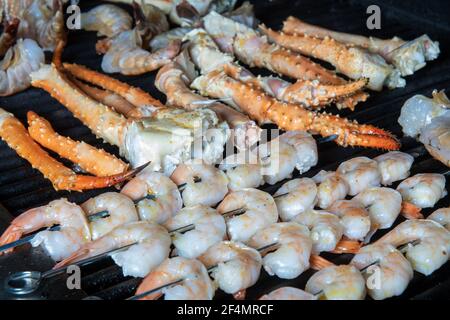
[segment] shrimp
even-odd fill
[[[123,9],[117,6],[109,4],[103,4],[95,7],[86,13],[81,13],[81,25],[84,30],[89,31],[97,31],[97,35],[100,36],[113,37],[119,34],[123,31],[130,30],[133,22],[132,17]]]
[[[406,251],[406,257],[412,265],[413,269],[425,275],[429,275],[439,268],[448,261],[450,249],[450,233],[442,226],[438,223],[432,220],[420,219],[422,220],[410,220],[404,221],[376,242],[378,244],[390,244],[396,247],[407,244]]]
[[[317,297],[314,295],[297,288],[291,287],[282,287],[262,296],[259,300],[317,300]]]
[[[349,195],[354,196],[361,192],[369,187],[376,187],[380,185],[381,181],[381,175],[378,169],[378,163],[375,161],[366,157],[356,157],[340,164],[337,170],[337,172],[347,183],[349,187]]]
[[[45,227],[50,227],[57,224],[61,225],[59,231],[41,231],[32,239],[31,244],[34,248],[41,244],[54,261],[60,261],[75,252],[86,243],[91,240],[91,235],[88,222],[82,209],[77,205],[69,202],[65,199],[60,199],[51,202],[47,205],[31,209],[23,213],[14,219],[0,238],[0,245],[4,245],[15,241],[19,239],[24,235],[28,234]]]
[[[374,244],[363,247],[352,259],[351,264],[360,270],[364,269],[376,262],[377,270],[377,275],[373,272],[363,272],[367,285],[367,289],[369,296],[376,300],[381,300],[395,296],[401,295],[407,287],[413,276],[413,270],[410,263],[403,255],[403,254],[390,244]],[[369,282],[374,278],[373,283]]]
[[[231,240],[235,241],[246,242],[258,231],[263,229],[269,226],[273,223],[277,222],[278,218],[277,208],[274,200],[271,195],[263,191],[256,189],[249,188],[238,191],[232,192],[226,196],[224,200],[220,204],[217,209],[220,214],[225,214],[234,211],[242,210],[245,213],[227,219],[227,230]]]
[[[292,222],[277,223],[257,232],[249,241],[248,245],[257,249],[276,243],[276,250],[263,256],[263,266],[269,275],[275,275],[283,279],[293,279],[297,277],[310,267],[310,257],[313,243],[310,237],[309,229],[305,226]]]
[[[292,221],[293,221],[306,226],[311,230],[311,238],[313,242],[313,252],[316,254],[325,251],[329,252],[335,249],[340,239],[342,238],[344,229],[338,217],[331,213],[323,211],[310,210],[296,216]]]
[[[224,218],[214,209],[206,206],[198,205],[196,206],[183,208],[173,217],[167,221],[164,225],[168,230],[176,230],[191,225],[193,226],[193,230],[185,232],[181,231],[174,234],[172,240],[178,254],[183,257],[191,259],[196,258],[205,252],[210,247],[223,240],[226,234],[226,226]]]
[[[330,212],[335,214],[339,217],[342,224],[344,228],[344,235],[348,238],[354,240],[360,240],[364,239],[369,232],[371,228],[371,219],[368,212],[360,202],[355,200],[338,200],[326,209]]]
[[[309,210],[313,209],[317,202],[317,188],[315,182],[309,178],[303,178],[291,180],[282,185],[280,189],[278,189],[274,195],[279,215],[282,221],[289,221],[299,214]]]
[[[228,180],[226,176],[223,172],[211,165],[192,163],[191,164],[185,163],[186,164],[179,165],[172,174],[171,178],[177,185],[186,184],[186,186],[182,192],[183,203],[188,207],[200,204],[210,206],[214,206],[222,200],[228,192]],[[196,178],[200,181],[195,182]]]
[[[447,195],[447,192],[445,188],[446,180],[444,175],[441,174],[426,173],[422,174],[418,174],[403,181],[398,185],[397,189],[403,197],[403,201],[406,201],[420,208],[424,208],[433,207],[439,200]]]
[[[57,264],[54,269],[69,265],[75,262],[105,253],[112,250],[131,245],[128,249],[111,255],[115,263],[121,267],[125,276],[143,277],[163,262],[169,256],[171,241],[170,236],[166,229],[159,225],[143,221],[131,222],[117,227],[108,233],[97,239],[84,245],[80,249],[64,260]]]
[[[144,279],[137,289],[136,295],[167,285],[173,282],[182,280],[182,282],[175,285],[165,287],[161,292],[147,295],[141,300],[151,300],[156,299],[163,295],[165,300],[210,300],[214,297],[215,289],[212,280],[211,280],[205,267],[200,261],[193,259],[188,259],[181,257],[175,257],[166,260],[144,278]]]
[[[136,205],[140,219],[157,223],[163,223],[173,216],[182,208],[183,202],[179,191],[176,185],[172,180],[161,173],[146,171],[144,171],[125,185],[121,191],[121,193],[138,202]]]
[[[209,248],[206,253],[198,258],[208,268],[214,267],[212,274],[213,279],[218,285],[220,289],[229,294],[235,294],[250,287],[256,283],[259,278],[262,265],[262,259],[260,253],[254,249],[237,242],[227,241],[223,241]]]
[[[402,209],[402,197],[400,193],[393,189],[382,187],[376,187],[372,188],[369,188],[363,191],[353,198],[355,200],[361,203],[367,210],[373,222],[381,229],[390,228],[397,218]]]
[[[131,222],[138,221],[139,218],[132,200],[126,196],[122,194],[114,192],[108,192],[90,199],[81,205],[82,208],[88,216],[103,211],[107,211],[108,217],[94,220],[90,222],[90,228],[93,241],[106,234],[118,226]]]
[[[326,171],[322,170],[312,178],[317,185],[317,204],[321,209],[325,209],[329,207],[335,202],[339,200],[345,199],[345,198],[349,191],[349,187],[347,183],[344,179],[334,172]]]
[[[446,115],[448,116],[443,116],[434,118],[431,123],[423,128],[420,136],[419,141],[423,143],[425,147],[432,156],[436,159],[440,161],[447,166],[450,167],[450,115]]]
[[[450,231],[450,208],[440,208],[426,218],[437,222],[443,226],[448,230]]]
[[[398,151],[390,151],[373,159],[378,162],[378,166],[381,176],[381,183],[385,186],[390,185],[395,182],[405,179],[409,176],[411,167],[414,161],[414,157],[406,153]]]
[[[27,89],[31,84],[31,79],[30,74],[39,69],[41,64],[45,63],[45,59],[44,52],[34,40],[28,39],[19,39],[15,45],[9,48],[0,64],[0,96],[8,96]]]
[[[231,191],[236,191],[241,190],[247,188],[256,188],[264,184],[264,179],[262,174],[262,170],[259,164],[236,164],[228,163],[227,159],[218,167],[226,173],[228,180],[228,189]]]
[[[338,266],[331,266],[323,269],[314,274],[308,281],[304,290],[310,293],[316,295],[320,293],[320,299],[333,300],[364,300],[366,293],[365,281],[359,270],[350,265],[342,265]]]

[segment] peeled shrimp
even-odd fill
[[[210,206],[214,206],[222,200],[228,192],[228,180],[226,176],[223,172],[211,165],[193,163],[179,165],[172,174],[171,178],[177,185],[186,184],[186,186],[182,192],[182,196],[185,206],[189,207],[199,204]],[[196,178],[200,181],[195,182]]]
[[[398,185],[397,189],[403,197],[403,201],[406,201],[418,207],[423,208],[433,207],[439,200],[447,195],[447,192],[445,188],[446,182],[445,176],[441,174],[426,173],[422,174],[418,174],[403,181]]]
[[[282,287],[280,288],[275,290],[261,297],[259,300],[317,300],[317,297],[314,295],[297,288],[289,287]]]
[[[382,244],[390,244],[396,247],[407,244],[406,251],[406,256],[415,270],[425,275],[429,275],[439,268],[448,261],[450,249],[450,233],[445,228],[435,221],[423,219],[411,220],[404,221],[375,243]],[[412,243],[416,241],[417,243]]]
[[[249,240],[258,230],[261,230],[278,221],[278,214],[275,202],[271,195],[260,190],[248,188],[228,194],[220,204],[217,209],[220,214],[224,214],[236,210],[242,209],[245,213],[233,216],[227,220],[227,230],[231,240],[245,242]]]
[[[318,185],[317,188],[317,199],[318,197],[317,205],[322,209],[326,209],[335,202],[339,200],[345,199],[345,198],[349,191],[349,187],[345,179],[344,179],[334,172],[329,172],[322,170],[312,178]]]
[[[381,229],[390,228],[397,218],[402,208],[402,197],[400,193],[393,189],[382,187],[375,187],[373,188],[368,188],[357,195],[354,199],[362,204],[367,210],[373,222]]]
[[[354,196],[366,189],[370,187],[376,187],[380,185],[381,179],[381,175],[378,169],[378,163],[375,161],[366,157],[356,157],[341,163],[338,168],[337,172],[347,183],[349,187],[349,195]]]
[[[216,292],[213,284],[204,265],[196,259],[188,259],[180,257],[166,259],[166,260],[149,274],[144,279],[137,289],[136,295],[149,291],[179,280],[183,280],[182,282],[172,286],[165,287],[160,293],[156,293],[143,297],[142,300],[149,300],[156,299],[164,294],[164,300],[211,300]]]
[[[437,222],[443,226],[448,230],[450,231],[450,208],[440,208],[432,213],[431,215],[426,218]]]
[[[316,295],[320,295],[320,299],[333,300],[363,300],[366,294],[365,281],[359,270],[350,265],[342,265],[338,266],[331,266],[323,269],[314,274],[307,282],[305,290],[310,293]]]
[[[23,213],[14,219],[0,238],[0,245],[4,245],[20,239],[24,235],[28,234],[45,227],[50,227],[57,224],[61,226],[59,231],[42,231],[35,235],[31,242],[32,247],[36,247],[42,245],[46,252],[50,255],[53,260],[58,261],[67,257],[91,240],[91,235],[88,222],[82,209],[77,205],[69,202],[65,199],[60,199],[51,202],[47,205],[31,209]]]
[[[199,205],[191,207],[186,207],[182,209],[173,217],[167,221],[164,225],[168,230],[176,230],[186,226],[192,225],[193,229],[186,232],[175,233],[172,239],[174,245],[179,255],[186,258],[196,258],[205,252],[210,247],[223,240],[226,234],[226,226],[224,218],[214,209],[206,206]]]
[[[55,268],[69,265],[74,262],[102,254],[111,250],[120,248],[125,246],[132,245],[131,247],[123,251],[111,255],[116,264],[122,267],[124,276],[143,277],[163,262],[168,256],[170,251],[171,239],[169,234],[166,229],[159,225],[142,221],[124,224],[117,227],[108,233],[98,239],[86,244],[66,259],[57,264]]]
[[[86,13],[81,13],[81,24],[83,29],[89,31],[97,31],[98,36],[114,37],[123,31],[130,30],[132,27],[133,19],[125,10],[117,6],[109,4],[103,4],[95,7]]]
[[[366,280],[367,285],[367,289],[369,296],[376,300],[381,300],[395,296],[401,295],[407,287],[413,276],[413,270],[410,263],[403,255],[403,254],[390,244],[373,244],[362,248],[352,259],[351,264],[360,270],[364,269],[375,262],[372,268],[376,268],[373,272],[368,269],[363,274]]]
[[[255,284],[259,278],[262,264],[262,259],[260,253],[254,249],[237,242],[223,241],[213,246],[204,254],[198,259],[203,262],[207,268],[216,267],[211,274],[215,281],[224,292],[231,294],[235,294],[242,290],[244,290]]]
[[[88,216],[103,211],[107,211],[109,216],[104,218],[94,220],[90,222],[90,227],[92,236],[92,240],[95,240],[111,231],[118,226],[130,222],[138,221],[139,218],[132,200],[126,196],[122,194],[114,192],[108,192],[90,199],[81,205],[82,208]]]
[[[311,238],[313,241],[313,252],[317,254],[324,251],[328,252],[334,250],[342,237],[344,229],[338,217],[331,213],[323,211],[310,210],[296,216],[292,221],[299,223],[308,227],[311,232]]]
[[[140,200],[136,205],[136,206],[140,219],[157,223],[163,223],[173,216],[182,208],[183,202],[179,191],[175,183],[169,178],[160,173],[147,171],[144,171],[138,175],[124,186],[121,193],[136,201]]]
[[[430,154],[436,159],[440,161],[446,165],[446,166],[450,167],[450,115],[446,115],[448,116],[443,116],[434,118],[431,123],[424,127],[422,131],[420,136],[419,141],[422,142]]]
[[[219,168],[225,172],[229,181],[228,186],[229,191],[236,191],[241,190],[247,188],[256,188],[264,184],[264,181],[261,168],[259,164],[240,164],[222,163]],[[223,160],[226,161],[227,159]]]
[[[299,214],[309,210],[313,209],[317,201],[317,188],[315,183],[312,179],[306,178],[297,179],[291,180],[282,185],[282,187],[276,191],[274,195],[278,210],[279,215],[282,221],[289,221]]]
[[[390,151],[373,159],[378,162],[378,167],[381,174],[381,183],[386,186],[391,184],[397,181],[402,180],[408,177],[410,173],[410,169],[414,161],[414,157],[406,153],[398,151]]]
[[[276,245],[276,250],[263,256],[263,266],[269,275],[275,275],[283,279],[294,279],[311,267],[309,261],[313,244],[310,235],[309,229],[305,226],[292,222],[277,223],[257,232],[249,241],[248,245],[256,249],[268,246],[275,243]]]
[[[371,228],[371,219],[368,212],[360,202],[356,200],[339,200],[332,204],[327,210],[332,213],[336,214],[340,219],[341,223],[344,228],[344,235],[348,238],[354,240],[360,240],[364,239],[369,232]]]

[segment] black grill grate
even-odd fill
[[[274,1],[252,1],[255,5],[258,18],[270,27],[279,29],[284,18],[290,15],[295,15],[310,22],[340,31],[351,32],[386,38],[396,35],[406,39],[411,39],[427,32],[432,39],[440,41],[442,53],[438,60],[428,63],[426,68],[407,78],[406,88],[378,93],[371,93],[371,98],[366,102],[358,106],[355,112],[341,111],[341,115],[357,120],[362,123],[370,123],[391,131],[401,137],[401,129],[397,122],[401,106],[411,95],[419,93],[430,96],[432,89],[445,89],[450,87],[450,42],[447,37],[450,26],[435,12],[421,11],[420,1],[412,1],[409,13],[394,5],[393,1],[373,1],[369,3],[365,1],[344,0],[336,1],[331,0],[315,1],[310,0],[294,1],[272,0]],[[20,158],[1,141],[0,146],[0,202],[15,216],[29,208],[45,204],[52,200],[65,196],[71,201],[80,203],[106,190],[98,190],[81,193],[55,192],[48,181],[25,161]],[[82,140],[113,153],[118,154],[117,148],[102,143],[66,109],[44,92],[37,89],[30,89],[25,92],[6,98],[0,98],[0,106],[13,113],[26,124],[26,111],[32,110],[49,120],[58,132],[76,139]],[[121,276],[121,269],[107,260],[83,270],[82,289],[81,295],[95,295],[105,299],[122,299],[131,296],[140,280]],[[450,298],[450,267],[448,263],[443,267],[427,278],[416,273],[408,288],[400,298]],[[95,52],[95,33],[72,32],[69,37],[69,44],[63,55],[64,60],[85,65],[99,71],[101,59]],[[319,165],[304,175],[310,177],[322,169],[334,170],[343,161],[359,155],[376,156],[379,151],[356,148],[340,148],[331,142],[320,146],[320,154]],[[303,288],[313,271],[306,272],[295,280],[284,280],[268,276],[263,270],[261,278],[256,285],[248,290],[248,298],[252,299],[279,287],[289,285]],[[404,138],[402,150],[408,152],[414,151],[421,154],[415,161],[412,174],[423,172],[438,172],[443,173],[448,170],[445,166],[430,157],[418,143],[411,139]],[[153,86],[155,73],[137,77],[116,77],[148,91],[154,96],[164,101],[163,95]],[[366,27],[366,7],[375,2],[379,2],[382,12],[382,30],[369,31]],[[323,254],[335,263],[347,263],[352,256],[347,255],[335,256],[331,254]],[[96,5],[99,1],[81,1],[83,12]],[[447,197],[438,203],[438,207],[449,206],[449,201]],[[272,193],[282,184],[262,189]],[[216,297],[220,299],[232,298],[218,291]],[[0,273],[4,273],[5,264],[1,263]],[[49,288],[43,291],[51,297]],[[433,210],[425,210],[426,215]]]

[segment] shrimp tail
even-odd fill
[[[246,296],[246,289],[243,289],[233,294],[233,298],[236,300],[245,300]]]
[[[73,263],[89,257],[91,252],[88,248],[82,248],[75,252],[71,255],[65,259],[57,263],[53,268],[54,269],[63,268],[61,267],[67,266]]]
[[[310,268],[317,271],[323,269],[327,267],[334,266],[334,264],[326,259],[318,255],[314,255],[314,254],[310,256],[310,261],[309,259],[310,264]]]
[[[350,253],[354,254],[358,253],[362,246],[362,243],[361,243],[357,241],[345,239],[341,239],[336,246],[332,253],[341,254],[346,253]]]
[[[22,237],[23,233],[22,229],[13,224],[6,229],[0,238],[0,246],[2,246],[13,242],[18,240]],[[14,250],[12,249],[7,249],[9,250],[2,251],[0,252],[0,256],[11,252]]]
[[[1,36],[0,37],[0,57],[3,57],[11,46],[13,45],[17,38],[17,32],[19,27],[20,21],[18,18],[14,18],[10,21],[5,21],[4,30]]]
[[[409,202],[405,201],[402,202],[401,212],[402,216],[406,218],[407,219],[423,219],[424,217],[422,213],[421,212],[421,208],[420,208]]]

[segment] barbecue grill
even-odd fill
[[[297,16],[309,22],[335,30],[374,36],[382,38],[390,38],[395,35],[405,39],[412,39],[426,33],[433,39],[440,42],[442,53],[438,59],[427,64],[426,68],[406,78],[407,84],[405,88],[391,91],[385,90],[379,93],[370,92],[371,98],[358,106],[355,112],[345,110],[338,112],[343,116],[386,129],[402,138],[401,126],[397,122],[402,104],[414,94],[432,95],[430,91],[450,88],[450,41],[448,37],[450,22],[445,15],[450,5],[444,1],[425,3],[418,1],[408,1],[408,7],[404,8],[398,1],[309,0],[291,1],[286,0],[254,1],[257,18],[270,27],[279,28],[283,19],[290,15]],[[81,289],[68,290],[66,284],[66,274],[44,281],[39,291],[26,295],[15,295],[2,287],[6,277],[13,272],[24,270],[47,271],[54,263],[39,249],[25,246],[18,249],[15,254],[0,257],[0,299],[81,299],[94,296],[104,299],[123,299],[132,295],[141,280],[123,276],[120,268],[107,258],[82,268]],[[109,190],[97,190],[80,193],[56,192],[50,182],[24,160],[20,158],[4,143],[0,141],[0,203],[0,230],[5,229],[11,218],[32,207],[43,205],[54,199],[65,197],[74,202],[78,203]],[[26,111],[32,110],[49,120],[57,131],[63,135],[84,141],[118,155],[118,149],[99,140],[66,109],[44,91],[33,88],[8,98],[0,98],[0,105],[26,124]],[[448,263],[428,277],[416,273],[408,288],[398,299],[423,299],[450,298],[450,264]],[[92,32],[72,31],[63,57],[64,61],[79,63],[100,71],[101,57],[95,54],[96,35]],[[302,176],[311,177],[321,170],[334,170],[342,162],[356,156],[375,157],[380,151],[357,148],[342,148],[331,142],[319,145],[319,164]],[[402,139],[402,151],[417,155],[412,170],[412,174],[424,172],[445,173],[449,169],[430,156],[420,144],[409,138]],[[303,288],[314,271],[308,271],[292,281],[270,276],[263,271],[258,283],[247,290],[247,297],[251,300],[282,286],[291,286]],[[155,72],[137,77],[115,76],[119,79],[149,91],[153,96],[164,101],[164,97],[153,85],[155,76]],[[382,17],[380,30],[368,30],[366,26],[367,7],[376,2],[381,8]],[[323,254],[324,257],[337,264],[348,263],[352,255]],[[82,12],[97,5],[101,1],[81,1]],[[281,186],[281,182],[274,186],[262,186],[262,190],[273,193]],[[215,299],[231,299],[232,297],[218,290]],[[436,207],[449,206],[450,202],[447,196],[439,202]],[[374,240],[385,233],[381,231],[376,234]],[[425,216],[433,210],[424,210]],[[447,175],[447,190],[450,185]],[[330,108],[334,114],[337,109]]]

